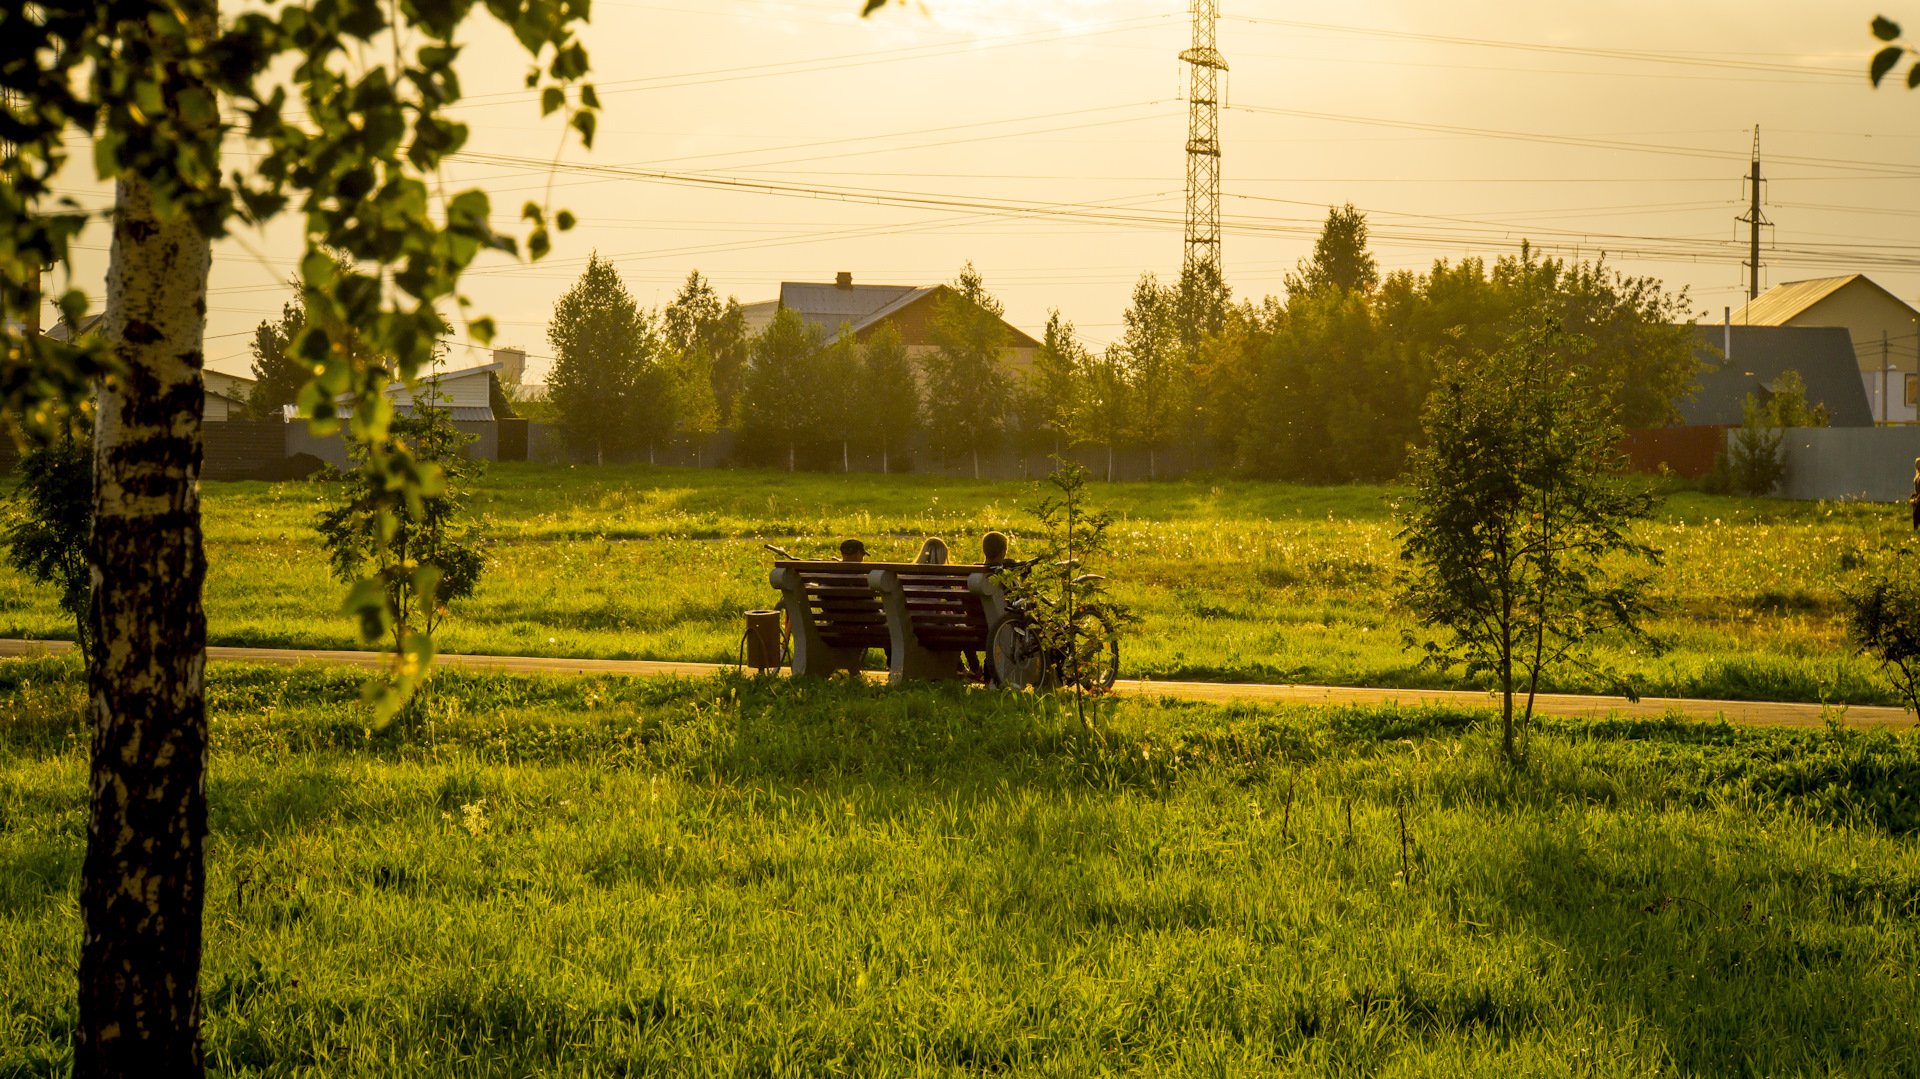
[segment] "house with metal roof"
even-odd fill
[[[1750,326],[1737,325],[1696,325],[1696,357],[1702,365],[1695,394],[1677,405],[1684,424],[1691,426],[1739,425],[1744,421],[1743,404],[1749,394],[1762,404],[1771,396],[1780,377],[1790,370],[1798,373],[1806,387],[1809,406],[1826,406],[1833,427],[1872,427],[1875,420],[1866,391],[1855,366],[1853,345],[1846,331],[1838,327]]]
[[[933,312],[938,299],[953,292],[950,286],[855,285],[851,272],[841,271],[832,283],[782,282],[778,298],[742,306],[748,333],[760,333],[781,310],[793,310],[819,329],[829,342],[837,341],[845,328],[857,342],[865,343],[882,325],[891,322],[898,328],[910,354],[916,358],[934,349],[930,331]],[[1003,321],[1008,340],[1010,366],[1020,369],[1030,368],[1039,342],[1021,329]]]
[[[203,370],[203,421],[220,422],[243,417],[255,380],[208,368]],[[77,329],[62,320],[44,333],[50,339],[66,342],[97,332],[104,318],[104,312],[97,312],[82,319]]]
[[[1854,274],[1784,283],[1770,289],[1730,315],[1732,327],[1840,327],[1848,331],[1854,362],[1874,420],[1881,422],[1914,422],[1920,419],[1920,311],[1862,274]]]

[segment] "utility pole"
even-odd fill
[[[1183,280],[1223,281],[1221,255],[1220,218],[1220,157],[1217,84],[1218,74],[1227,70],[1227,63],[1216,47],[1217,0],[1191,0],[1193,38],[1192,46],[1178,55],[1190,68],[1189,135],[1186,144],[1187,170],[1185,239]]]
[[[1749,259],[1745,264],[1750,271],[1749,298],[1750,304],[1759,295],[1760,265],[1760,229],[1773,226],[1761,211],[1761,190],[1762,182],[1759,127],[1755,125],[1751,167],[1748,183],[1750,196],[1750,205],[1747,213],[1735,220],[1749,225],[1750,235],[1750,246]]]

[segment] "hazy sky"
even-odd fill
[[[497,227],[509,227],[528,197],[575,211],[581,222],[540,265],[483,260],[464,289],[543,369],[546,319],[593,249],[613,261],[642,305],[663,304],[693,267],[745,302],[775,297],[780,280],[822,281],[845,269],[860,283],[924,284],[949,279],[971,258],[1018,325],[1036,331],[1057,306],[1095,346],[1110,340],[1138,273],[1177,274],[1181,256],[1186,111],[1180,51],[1192,29],[1182,0],[927,0],[857,19],[857,0],[596,0],[585,37],[606,109],[589,155],[521,90],[525,54],[495,32],[474,34],[461,68],[473,138],[466,158],[446,171],[450,191],[478,185],[493,193]],[[1744,172],[1757,123],[1768,175],[1764,284],[1861,270],[1912,302],[1920,289],[1920,92],[1869,88],[1864,73],[1874,13],[1920,21],[1920,5],[1701,0],[1437,4],[1392,0],[1322,3],[1221,0],[1218,44],[1231,66],[1221,120],[1225,270],[1237,298],[1277,293],[1331,204],[1350,201],[1367,212],[1384,270],[1510,252],[1526,236],[1551,254],[1608,255],[1616,267],[1689,288],[1697,312],[1745,300]],[[210,366],[244,374],[251,327],[280,308],[300,246],[296,224],[218,244],[207,342]],[[94,229],[78,276],[97,298],[106,235]]]

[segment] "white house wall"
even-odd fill
[[[443,407],[462,407],[485,408],[490,406],[490,389],[486,370],[473,373],[457,373],[428,381],[426,385],[437,388],[439,396],[435,403]],[[396,388],[393,392],[394,403],[399,406],[407,406],[413,404],[413,395],[404,388]]]
[[[1906,384],[1916,376],[1896,369],[1885,373],[1886,401],[1882,399],[1883,376],[1881,370],[1861,371],[1861,378],[1875,422],[1907,423],[1920,421],[1919,409],[1907,403]]]

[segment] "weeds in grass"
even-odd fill
[[[767,605],[763,539],[778,537],[798,554],[826,554],[845,534],[861,535],[878,557],[906,555],[929,533],[972,544],[989,527],[1012,533],[1016,558],[1032,545],[1037,488],[923,477],[819,476],[628,467],[572,470],[510,464],[492,470],[474,492],[492,570],[436,637],[442,652],[730,662],[738,640],[740,611]],[[1388,487],[1317,488],[1216,480],[1103,486],[1097,497],[1116,514],[1117,597],[1150,629],[1124,641],[1125,677],[1448,688],[1459,683],[1419,669],[1399,646],[1405,615],[1377,600],[1382,576],[1395,559]],[[1646,531],[1669,555],[1655,582],[1657,648],[1604,641],[1597,654],[1645,695],[1897,704],[1870,661],[1846,653],[1839,590],[1847,574],[1895,559],[1906,522],[1893,507],[1747,500],[1681,493]],[[310,484],[214,483],[205,490],[210,632],[215,644],[313,648],[358,647],[310,523],[321,497]],[[72,633],[49,591],[0,571],[0,637],[58,638]],[[1601,683],[1564,674],[1547,687],[1558,693],[1599,690]]]
[[[228,1075],[1051,1074],[1606,1075],[1913,1074],[1920,870],[1912,836],[1914,735],[1759,731],[1682,720],[1542,721],[1525,771],[1507,770],[1478,710],[1218,707],[1148,699],[1107,700],[1091,733],[1046,697],[732,677],[687,681],[441,672],[422,725],[370,733],[354,672],[213,665],[207,681],[214,741],[205,983],[209,1064]],[[0,664],[0,1003],[0,1075],[63,1074],[71,1028],[72,910],[85,822],[84,740],[73,737],[78,667],[39,659]]]

